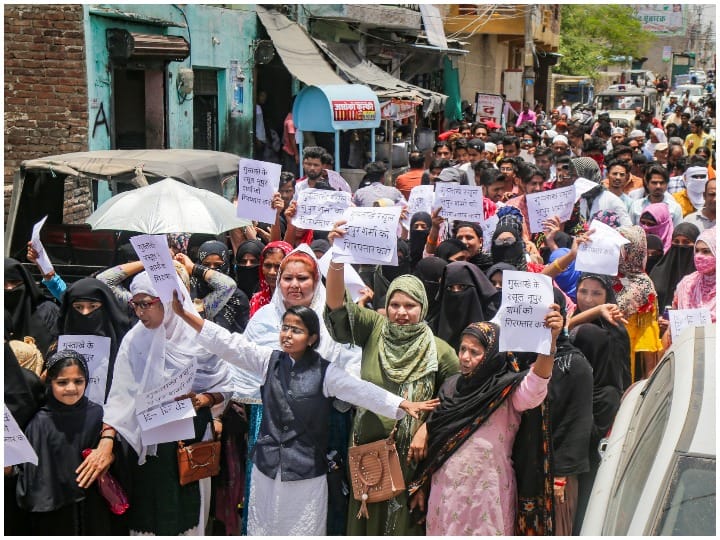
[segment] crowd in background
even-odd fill
[[[179,232],[167,237],[186,296],[164,303],[129,245],[121,249],[122,263],[68,285],[52,270],[38,285],[20,261],[5,259],[5,401],[39,457],[38,466],[26,463],[5,470],[5,534],[133,534],[396,535],[577,534],[599,462],[598,442],[609,430],[623,393],[633,381],[649,376],[671,342],[667,310],[708,307],[715,322],[716,222],[715,140],[706,132],[706,118],[714,118],[714,103],[702,109],[667,99],[665,122],[639,109],[633,126],[615,126],[606,114],[585,125],[568,110],[531,111],[527,102],[513,124],[461,123],[440,134],[432,150],[410,152],[408,169],[393,176],[382,162],[371,163],[351,199],[356,206],[403,206],[415,186],[449,182],[482,187],[484,219],[499,218],[488,243],[479,224],[444,220],[438,211],[410,215],[410,227],[398,230],[398,265],[354,265],[366,286],[355,303],[344,288],[345,265],[333,261],[324,278],[317,262],[345,232],[339,222],[330,233],[294,227],[298,192],[306,188],[352,190],[327,179],[333,157],[321,147],[306,147],[301,158],[287,159],[273,203],[275,223],[252,225],[217,237]],[[195,362],[197,368],[190,396],[196,409],[194,442],[212,437],[211,423],[223,441],[221,474],[182,486],[178,482],[176,443],[144,444],[134,411],[133,400]],[[553,338],[550,355],[499,351],[499,314],[504,273],[509,269],[543,274],[552,277],[555,295],[544,321]],[[346,477],[348,446],[384,439],[394,430],[407,490],[387,501],[367,504],[354,499]],[[89,375],[86,359],[74,351],[56,349],[59,334],[100,335],[111,339],[104,397],[93,403],[84,394]],[[594,219],[616,229],[625,239],[616,276],[574,270],[579,246],[592,241]],[[578,199],[567,222],[550,216],[539,233],[530,233],[526,195],[573,185],[579,177],[596,184]],[[110,472],[126,490],[130,507],[124,515],[112,514],[96,489],[99,477]],[[298,179],[292,170],[301,161],[304,176]],[[34,263],[38,254],[29,246],[27,260]]]

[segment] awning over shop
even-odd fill
[[[307,85],[343,85],[347,82],[339,76],[323,57],[310,37],[300,25],[290,20],[279,12],[267,10],[257,4],[256,9],[258,17],[266,29],[285,66],[292,75]]]
[[[443,110],[447,96],[408,83],[394,77],[373,63],[361,57],[351,45],[342,43],[326,42],[318,39],[314,40],[345,76],[353,82],[365,84],[373,88],[380,99],[385,100],[392,98],[400,99],[423,100],[423,112],[425,116],[435,112],[439,112]]]

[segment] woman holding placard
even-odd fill
[[[538,407],[546,397],[556,350],[556,341],[564,322],[554,303],[545,317],[545,325],[550,329],[552,338],[550,355],[538,354],[531,368],[522,371],[514,354],[499,351],[500,327],[490,322],[474,322],[464,329],[459,350],[460,373],[446,380],[439,391],[440,405],[427,419],[428,453],[409,488],[411,495],[410,506],[427,512],[427,535],[479,536],[529,534],[552,535],[552,490],[549,467],[549,434],[539,411],[523,418],[521,413]],[[519,472],[532,462],[533,483]],[[538,489],[527,490],[528,484]]]
[[[173,311],[170,302],[163,304],[146,271],[135,276],[130,286],[131,304],[140,321],[124,337],[117,355],[113,383],[104,408],[103,425],[99,444],[76,470],[79,487],[88,487],[108,469],[118,433],[136,452],[130,473],[132,483],[126,487],[130,504],[127,517],[131,534],[175,535],[203,534],[209,502],[209,478],[180,486],[179,479],[176,442],[145,444],[144,435],[136,409],[136,403],[144,394],[170,384],[182,374],[196,366],[189,396],[196,411],[191,429],[195,433],[185,444],[209,438],[210,408],[224,399],[222,392],[231,389],[233,381],[229,367],[217,357],[207,352],[196,343],[195,334]],[[185,306],[187,310],[195,311],[187,292]],[[168,399],[180,397],[173,395]]]
[[[385,300],[386,318],[372,310],[356,306],[345,292],[344,279],[344,264],[331,261],[326,281],[327,293],[325,316],[325,326],[332,337],[342,343],[350,343],[362,347],[361,378],[411,401],[424,401],[433,398],[444,381],[459,370],[457,355],[448,344],[434,335],[424,319],[428,308],[428,302],[423,284],[417,277],[408,275],[399,276],[390,283]],[[412,519],[407,504],[407,495],[403,493],[388,501],[367,504],[369,519],[356,519],[361,501],[350,500],[347,535],[424,535],[424,527]],[[427,432],[422,414],[419,419],[407,418],[400,422],[396,437],[396,443],[406,483],[413,477],[417,462],[425,457]],[[356,445],[387,438],[396,422],[360,408],[356,414],[352,430],[352,439]],[[337,223],[329,236],[330,241],[344,235],[342,221]]]

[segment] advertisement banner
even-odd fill
[[[369,100],[333,100],[331,103],[334,121],[371,121],[376,119],[377,112],[373,101]]]
[[[635,6],[638,20],[642,23],[643,30],[665,35],[684,35],[685,31],[684,12],[682,4],[640,4]]]
[[[380,104],[381,116],[381,120],[391,120],[396,121],[412,117],[414,117],[416,113],[416,107],[422,103],[409,100],[390,99],[392,100]]]

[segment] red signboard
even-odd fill
[[[333,113],[333,117],[334,121],[371,121],[376,119],[377,112],[373,101],[369,100],[335,100],[331,102]]]

